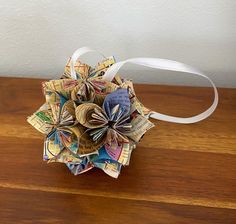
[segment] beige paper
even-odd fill
[[[76,86],[80,84],[80,82],[76,80],[70,79],[61,79],[57,80],[52,80],[47,82],[43,82],[43,85],[42,83],[44,93],[47,94],[47,92],[56,92],[58,93],[67,99],[70,99],[70,96],[72,91]]]
[[[139,142],[141,138],[150,128],[154,127],[154,124],[148,120],[148,119],[141,115],[137,114],[131,121],[131,123],[132,127],[130,131],[125,132],[125,133],[123,134],[127,136],[137,143],[138,142]]]

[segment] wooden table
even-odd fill
[[[14,78],[0,78],[0,119],[1,123],[0,128],[0,222],[4,224],[13,223],[80,223],[119,223],[126,224],[133,223],[137,224],[158,223],[174,224],[179,223],[236,223],[236,89],[219,89],[220,103],[215,113],[208,119],[198,123],[189,125],[184,125],[158,121],[153,122],[157,125],[147,133],[133,153],[130,166],[123,168],[121,174],[118,179],[114,179],[95,169],[79,176],[73,176],[68,170],[64,164],[48,163],[42,161],[43,136],[39,133],[26,122],[26,117],[35,111],[43,102],[43,97],[41,91],[41,80]],[[199,113],[209,106],[213,97],[212,89],[206,88],[148,85],[136,85],[136,91],[141,101],[148,107],[159,112],[180,116],[189,116]]]

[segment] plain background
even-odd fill
[[[0,0],[0,76],[13,76],[43,78],[55,78],[61,75],[67,60],[74,50],[83,46],[89,46],[102,52],[107,56],[114,55],[118,61],[133,57],[155,57],[171,59],[186,63],[201,69],[219,86],[230,87],[236,87],[236,0],[230,0],[120,0],[101,0],[97,1],[73,0]],[[171,72],[164,72],[132,66],[126,66],[122,71],[123,76],[131,78],[136,82],[189,85],[208,85],[208,83],[200,78],[189,77],[188,75]],[[89,55],[84,57],[85,62],[93,63],[100,58]]]

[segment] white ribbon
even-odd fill
[[[200,71],[188,65],[178,62],[165,59],[153,58],[132,58],[124,61],[118,62],[114,64],[110,67],[108,69],[103,76],[103,80],[111,81],[117,73],[120,68],[127,63],[131,63],[157,69],[174,71],[183,72],[203,77],[208,80],[211,84],[213,88],[214,92],[214,100],[211,106],[205,111],[195,116],[189,117],[188,118],[176,117],[167,115],[152,111],[149,115],[152,118],[164,121],[172,122],[177,123],[181,123],[185,124],[198,122],[208,117],[213,113],[217,106],[218,102],[218,94],[217,89],[211,79]],[[87,47],[84,47],[77,50],[73,55],[71,61],[71,76],[76,80],[76,74],[74,68],[75,63],[79,57],[88,52],[92,51],[96,51],[91,49]],[[102,55],[102,53],[96,52],[98,53]]]
[[[75,65],[76,63],[79,58],[80,57],[85,54],[89,52],[95,52],[99,54],[103,57],[105,58],[105,56],[99,52],[90,48],[91,47],[83,47],[78,49],[73,53],[73,54],[71,58],[70,65],[70,72],[71,76],[73,79],[77,79],[76,73],[75,70]]]

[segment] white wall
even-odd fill
[[[61,74],[67,59],[76,48],[86,45],[91,46],[108,56],[114,54],[118,60],[139,56],[167,58],[187,63],[205,71],[215,81],[218,86],[236,87],[236,0],[230,0],[112,0],[99,0],[95,1],[75,0],[6,0],[0,0],[0,76],[18,76],[54,78]],[[128,66],[121,72],[126,76],[133,77],[135,82],[168,83],[199,85],[206,84],[197,78],[188,78],[187,75],[170,72],[155,72],[151,70],[147,71],[140,67]],[[85,57],[87,63],[89,57]]]

